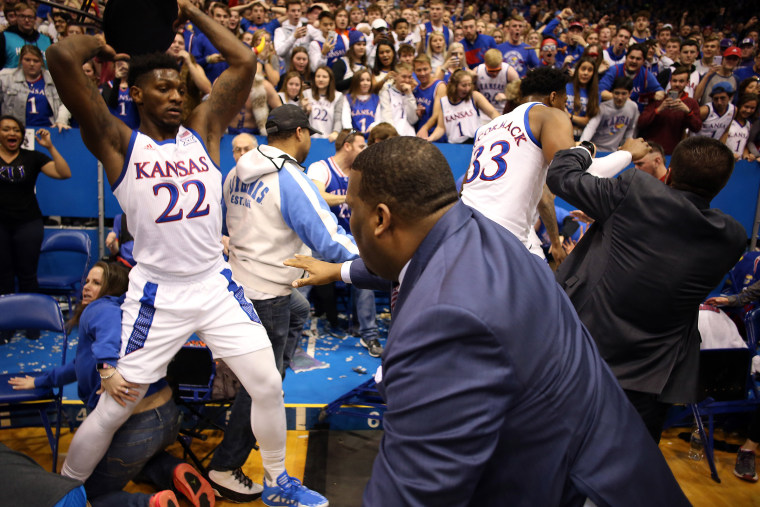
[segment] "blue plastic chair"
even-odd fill
[[[702,401],[696,404],[691,404],[690,408],[698,427],[713,480],[721,482],[714,463],[714,416],[719,414],[753,412],[760,406],[760,391],[751,375],[751,359],[757,352],[757,340],[760,335],[760,307],[746,313],[744,321],[747,332],[747,349],[720,349],[704,350],[700,352],[700,391],[702,395]],[[708,422],[706,429],[702,422],[702,416],[707,416]]]
[[[26,427],[31,426],[24,417],[35,412],[39,414],[46,432],[53,455],[52,471],[56,472],[62,413],[62,387],[55,392],[51,389],[39,388],[32,390],[13,390],[8,381],[11,377],[18,376],[19,373],[0,375],[0,412],[8,413],[8,421],[3,421],[2,428]],[[61,333],[63,337],[61,364],[65,364],[68,338],[59,304],[51,297],[39,294],[21,293],[0,296],[0,330],[29,329],[45,330]],[[55,435],[53,433],[47,411],[52,407],[55,411]],[[22,372],[26,374],[35,375],[34,373]]]
[[[61,230],[55,232],[43,241],[38,272],[39,293],[55,296],[65,296],[68,304],[68,312],[72,311],[72,300],[79,298],[83,286],[85,282],[91,258],[91,241],[89,235],[81,231]]]

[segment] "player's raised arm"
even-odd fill
[[[217,79],[213,84],[209,99],[198,106],[187,122],[189,126],[199,132],[201,136],[206,138],[208,150],[218,164],[219,154],[219,140],[229,124],[243,106],[251,90],[256,70],[256,57],[250,48],[236,38],[231,31],[209,17],[187,0],[178,0],[180,19],[186,19],[207,36],[212,45],[220,52],[229,66]]]
[[[126,125],[110,113],[98,90],[82,70],[83,63],[96,56],[113,57],[113,49],[107,46],[103,38],[83,35],[72,35],[49,47],[46,52],[47,64],[57,90],[62,101],[79,123],[82,139],[89,150],[103,163],[108,179],[112,182],[117,179],[121,171],[131,132]]]

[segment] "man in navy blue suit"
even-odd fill
[[[514,235],[458,200],[454,179],[445,158],[432,144],[415,137],[395,137],[369,147],[356,158],[349,180],[346,202],[352,209],[351,227],[362,258],[349,266],[353,282],[365,284],[371,272],[384,280],[401,283],[377,387],[388,404],[384,417],[385,432],[363,500],[365,506],[440,505],[582,505],[587,498],[597,505],[689,505],[667,465],[608,368],[546,263],[530,253]],[[295,283],[300,284],[328,281],[315,275]]]

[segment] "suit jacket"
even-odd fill
[[[594,346],[592,340],[544,261],[533,255],[508,231],[459,201],[437,222],[411,259],[402,283],[383,359],[383,379],[377,386],[388,403],[384,418],[384,435],[364,497],[365,506],[554,505],[581,505],[588,496],[598,505],[688,505],[660,452]]]
[[[615,179],[598,178],[584,172],[592,160],[584,149],[572,149],[558,152],[549,168],[547,183],[551,191],[597,220],[557,271],[557,280],[565,289],[580,317],[597,343],[599,350],[624,389],[658,394],[664,402],[693,402],[696,396],[699,357],[698,306],[742,255],[746,242],[746,232],[737,221],[718,210],[709,208],[709,202],[696,194],[674,189],[641,171],[631,169]]]

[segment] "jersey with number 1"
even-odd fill
[[[539,103],[534,102],[521,105],[509,113],[498,117],[480,128],[475,137],[471,161],[463,182],[462,199],[464,203],[474,208],[512,232],[534,253],[542,257],[542,253],[529,240],[531,230],[535,224],[534,218],[546,178],[548,164],[544,157],[540,143],[531,132],[528,117],[529,110],[534,106],[545,107]]]
[[[136,130],[132,134],[121,174],[112,187],[115,196],[128,218],[130,230],[134,238],[133,256],[141,269],[167,276],[189,276],[210,272],[220,260],[222,252],[221,237],[221,223],[222,176],[197,133],[181,126],[175,138],[159,142]]]

